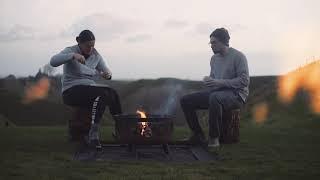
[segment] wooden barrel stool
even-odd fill
[[[72,115],[70,120],[69,121],[68,126],[69,140],[72,141],[83,141],[88,134],[91,126],[91,113],[89,109],[81,107],[71,107],[72,111]]]
[[[231,110],[225,111],[223,112],[223,116],[222,123],[220,127],[221,132],[220,137],[220,143],[225,144],[238,143],[239,141],[239,136],[240,118],[240,109],[233,109]]]

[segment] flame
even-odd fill
[[[145,112],[137,110],[136,113],[139,114],[140,114],[141,118],[147,118]]]
[[[310,93],[310,105],[312,110],[316,113],[320,113],[320,77],[319,79],[320,71],[320,61],[316,61],[314,62],[309,64],[302,68],[300,68],[283,76],[279,77],[278,82],[278,95],[280,100],[285,103],[290,103],[293,99],[299,89],[303,89]]]
[[[144,136],[147,128],[148,127],[147,122],[141,122],[142,127],[141,128],[141,133],[139,133],[143,136]]]
[[[48,78],[44,77],[40,79],[36,84],[29,87],[25,90],[25,95],[22,102],[26,104],[33,102],[37,100],[43,99],[47,97],[50,86],[50,83]]]
[[[141,133],[140,131],[141,136],[147,137],[151,137],[152,135],[151,129],[148,124],[147,122],[143,121],[141,123]],[[139,114],[141,119],[145,119],[147,118],[145,112],[137,110],[136,113]]]
[[[253,115],[256,122],[260,124],[262,123],[266,120],[268,113],[269,109],[267,104],[264,102],[262,103],[256,104],[253,108]]]

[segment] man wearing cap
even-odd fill
[[[244,105],[249,94],[249,73],[246,56],[243,53],[229,46],[229,41],[230,37],[228,31],[224,28],[219,28],[210,33],[210,42],[211,48],[214,54],[211,58],[210,64],[211,68],[210,75],[203,78],[203,82],[206,87],[204,90],[183,96],[180,101],[182,109],[188,124],[191,129],[193,134],[188,140],[193,143],[205,144],[205,137],[202,128],[201,128],[196,114],[196,110],[201,109],[209,109],[209,134],[208,147],[219,147],[219,140],[220,132],[219,125],[222,121],[223,110],[239,108]]]
[[[99,131],[100,121],[104,113],[106,106],[109,106],[110,112],[112,115],[119,114],[122,112],[118,95],[116,91],[108,87],[102,87],[96,84],[95,80],[99,77],[102,77],[108,80],[111,79],[112,75],[110,70],[106,65],[102,57],[94,47],[95,43],[95,35],[89,30],[84,30],[76,37],[77,45],[66,48],[59,53],[53,56],[50,61],[50,64],[55,67],[63,65],[62,92],[63,102],[68,105],[87,108],[91,114],[91,125],[89,133],[83,140],[84,142],[97,149],[101,149],[101,145],[99,139]],[[70,137],[72,141],[74,137]]]

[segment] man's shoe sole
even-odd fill
[[[221,146],[219,145],[212,145],[208,144],[208,147],[211,148],[219,148]]]

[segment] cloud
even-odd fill
[[[134,21],[130,19],[124,18],[106,13],[99,13],[83,17],[83,18],[77,21],[67,29],[62,32],[61,35],[62,37],[69,36],[77,36],[82,30],[87,29],[92,30],[95,35],[97,39],[102,40],[107,40],[105,41],[112,40],[118,38],[119,38],[125,34],[135,30],[139,25],[140,23]]]
[[[244,31],[249,29],[249,27],[245,25],[241,24],[231,24],[233,25],[226,26],[226,28],[233,32],[240,31]]]
[[[248,28],[247,26],[240,24],[228,24],[230,25],[222,24],[211,24],[203,22],[204,23],[200,23],[195,26],[195,32],[202,35],[207,35],[209,36],[214,29],[223,27],[227,29],[229,32],[233,32],[247,30]]]
[[[211,33],[214,26],[209,24],[210,23],[200,23],[196,25],[195,28],[195,32],[203,35],[209,35]]]
[[[176,29],[180,28],[183,28],[189,25],[188,24],[186,21],[185,21],[170,19],[168,20],[164,23],[164,25],[165,27],[170,28],[178,28]]]
[[[152,36],[148,34],[137,34],[139,35],[132,36],[127,38],[126,41],[130,43],[133,43],[140,42],[148,40],[152,38]]]
[[[26,26],[20,24],[16,24],[7,31],[3,30],[1,30],[0,35],[0,41],[11,41],[26,40],[30,40],[35,39],[35,31],[32,27]]]

